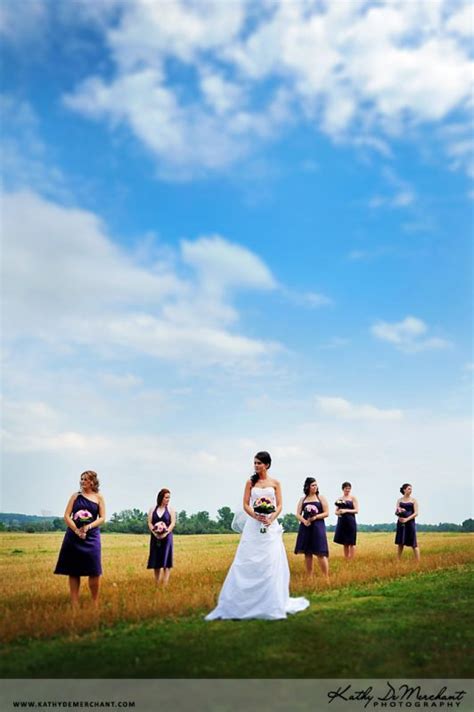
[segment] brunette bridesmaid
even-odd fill
[[[94,604],[98,602],[100,577],[102,573],[101,560],[101,543],[99,526],[105,522],[105,505],[103,497],[99,490],[99,482],[97,474],[93,471],[84,471],[80,477],[80,491],[73,494],[67,503],[64,518],[68,528],[64,537],[54,573],[69,576],[70,595],[73,606],[78,605],[81,579],[82,575],[88,577],[89,587]]]
[[[176,515],[174,509],[169,506],[170,498],[170,490],[163,488],[158,492],[156,506],[149,511],[148,516],[148,526],[151,534],[150,539],[150,547],[147,568],[154,570],[155,579],[156,585],[160,584],[167,585],[173,563],[173,536],[172,532],[176,524]]]
[[[329,513],[327,500],[319,492],[318,484],[315,478],[307,477],[303,485],[304,496],[298,501],[296,516],[300,523],[295,548],[295,554],[304,554],[307,575],[313,575],[313,556],[317,556],[319,567],[327,580],[329,575],[329,564],[328,560],[329,554],[325,523],[324,519],[328,517]]]
[[[355,516],[358,512],[358,501],[356,497],[351,495],[351,484],[345,481],[342,485],[343,496],[335,502],[336,508],[335,513],[338,518],[334,538],[334,542],[343,546],[345,559],[354,559],[357,534],[357,525]]]
[[[396,514],[398,519],[396,532],[395,543],[398,547],[398,558],[401,559],[404,546],[408,546],[412,548],[416,561],[420,561],[420,554],[417,542],[416,524],[415,519],[418,515],[418,505],[417,500],[412,497],[412,484],[405,483],[401,486],[400,490],[402,497],[397,500],[396,509]]]

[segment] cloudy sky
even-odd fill
[[[285,511],[293,511],[305,476],[314,475],[331,502],[347,478],[361,502],[360,522],[391,521],[400,484],[411,481],[420,504],[420,522],[461,521],[470,515],[471,249],[474,162],[472,144],[472,6],[451,0],[375,0],[275,2],[166,0],[22,0],[4,0],[0,10],[0,30],[3,41],[3,343],[3,511],[60,514],[83,469],[97,470],[110,513],[129,507],[149,508],[162,485],[171,488],[174,506],[191,512],[238,506],[255,451],[269,449],[283,489]]]

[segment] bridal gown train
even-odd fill
[[[241,537],[234,560],[229,570],[220,593],[217,607],[206,616],[205,620],[224,619],[285,619],[287,614],[302,611],[310,605],[306,598],[290,598],[289,591],[290,572],[282,537],[283,529],[276,520],[267,529],[266,533],[260,533],[261,523],[251,517],[247,516]],[[258,497],[266,496],[275,501],[274,487],[263,488],[253,487],[251,491],[251,506]]]

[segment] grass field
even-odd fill
[[[317,574],[311,582],[303,576],[303,559],[291,553],[295,535],[285,535],[292,576],[292,594],[310,597],[310,609],[284,621],[220,621],[205,623],[202,617],[214,604],[238,542],[237,535],[175,537],[175,566],[168,589],[156,591],[151,572],[145,569],[149,538],[138,535],[103,535],[104,576],[99,612],[92,608],[85,585],[80,610],[73,614],[69,606],[66,577],[52,575],[62,534],[0,534],[0,540],[2,641],[7,644],[2,655],[2,677],[379,677],[470,677],[468,650],[473,646],[469,598],[474,562],[471,534],[420,533],[419,537],[422,559],[418,568],[408,550],[400,563],[396,561],[392,534],[360,534],[357,559],[352,562],[343,561],[340,547],[331,544],[331,579],[327,586]]]

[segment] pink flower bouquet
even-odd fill
[[[316,505],[312,504],[308,504],[304,506],[304,511],[303,518],[308,519],[315,516],[319,514],[319,511]]]
[[[161,544],[161,540],[168,529],[167,525],[162,521],[158,521],[153,527],[153,531],[158,538],[158,539],[157,543],[159,547]]]
[[[73,519],[77,527],[80,528],[87,524],[91,523],[93,519],[93,516],[89,510],[85,509],[80,509],[73,515]]]

